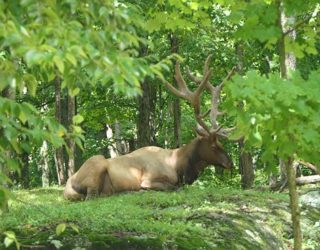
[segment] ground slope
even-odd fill
[[[187,249],[290,249],[292,245],[292,234],[290,226],[290,215],[288,205],[288,195],[257,191],[246,191],[215,188],[201,188],[197,186],[189,186],[174,192],[157,192],[153,191],[123,194],[84,202],[69,202],[62,199],[62,189],[58,188],[42,189],[14,192],[15,198],[10,205],[10,213],[2,216],[0,223],[0,231],[14,231],[23,249],[35,248],[40,249]],[[303,207],[302,223],[304,235],[304,247],[308,249],[319,249],[317,245],[320,240],[320,211],[311,207]],[[5,234],[1,234],[0,249],[4,248],[3,242]],[[59,233],[66,226],[65,230],[58,236],[55,228],[60,224]]]

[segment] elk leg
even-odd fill
[[[99,193],[97,189],[95,188],[88,188],[87,191],[87,195],[85,200],[89,200],[95,198],[99,196]]]
[[[156,181],[144,180],[141,184],[141,188],[144,189],[156,190],[158,191],[175,190],[177,188],[176,186],[167,181]]]

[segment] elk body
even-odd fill
[[[204,75],[202,79],[198,79],[188,72],[191,79],[198,84],[197,89],[193,92],[189,90],[181,75],[179,63],[176,64],[175,75],[179,89],[174,88],[170,83],[165,82],[166,86],[176,95],[188,101],[194,109],[196,119],[199,126],[197,130],[199,137],[182,147],[177,149],[166,149],[152,146],[139,149],[129,154],[110,159],[106,159],[100,155],[94,156],[88,159],[73,176],[68,179],[64,192],[64,198],[71,200],[76,200],[87,199],[96,195],[107,196],[117,193],[128,191],[138,191],[142,189],[161,190],[169,190],[180,186],[185,183],[190,184],[194,182],[202,170],[209,165],[213,165],[222,167],[226,169],[231,169],[232,165],[232,161],[218,140],[218,137],[227,137],[228,130],[223,129],[217,124],[216,117],[222,113],[218,111],[218,100],[220,91],[224,81],[230,77],[230,72],[227,77],[221,84],[216,87],[210,84],[209,79],[211,75],[211,70],[209,69],[210,55],[205,62]],[[204,116],[200,112],[200,98],[201,94],[205,89],[212,93],[212,99],[210,112],[210,118],[211,128],[203,121]]]
[[[152,146],[139,149],[129,154],[110,159],[106,159],[100,155],[94,156],[87,160],[75,174],[68,179],[64,194],[64,198],[72,200],[78,200],[98,195],[107,196],[117,193],[128,191],[138,191],[142,189],[161,190],[169,190],[174,189],[185,183],[191,184],[198,176],[201,171],[206,167],[213,164],[228,169],[232,168],[232,162],[228,155],[219,143],[215,137],[202,137],[195,139],[188,144],[180,148],[171,150]]]

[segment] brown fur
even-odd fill
[[[142,189],[165,190],[173,189],[184,183],[191,184],[198,176],[201,171],[210,164],[218,165],[230,169],[232,166],[232,161],[222,147],[218,142],[216,137],[209,137],[198,138],[183,147],[172,150],[152,146],[139,149],[129,154],[110,159],[106,159],[100,155],[89,158],[74,175],[68,179],[64,193],[66,199],[74,200],[87,199],[97,195],[104,195],[108,196],[117,193],[127,191],[137,191]]]

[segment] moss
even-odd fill
[[[19,242],[26,245],[32,245],[44,246],[48,249],[54,249],[54,244],[61,244],[61,249],[71,249],[75,247],[81,247],[85,249],[219,249],[285,249],[291,240],[291,226],[287,195],[264,192],[223,189],[212,187],[200,189],[196,186],[187,186],[175,192],[148,192],[128,193],[105,198],[101,198],[85,202],[69,202],[62,199],[62,190],[58,188],[14,191],[15,198],[10,203],[10,214],[0,219],[0,231],[11,230],[16,232]],[[318,239],[316,221],[320,218],[318,213],[307,206],[304,210],[303,221],[305,245],[312,249]],[[68,229],[59,236],[55,235],[55,228],[60,223],[66,223]],[[71,224],[75,224],[79,229],[79,234],[72,229]]]

